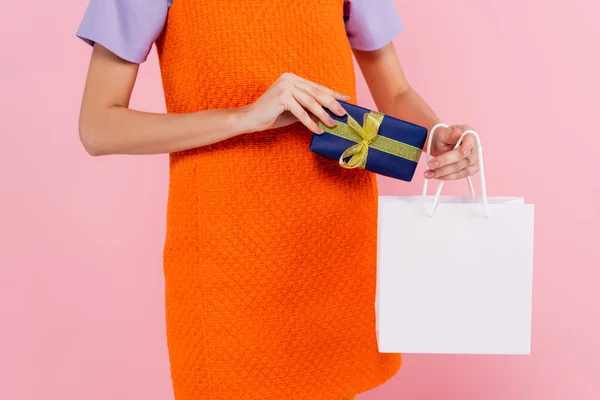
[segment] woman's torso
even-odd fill
[[[343,0],[219,0],[176,0],[170,10],[166,26],[157,44],[168,112],[176,113],[238,107],[253,103],[283,72],[290,72],[355,98],[355,77],[351,49],[345,30]],[[337,162],[312,153],[309,148],[312,133],[297,122],[289,127],[238,136],[209,146],[171,154],[170,215],[204,214],[204,223],[220,223],[209,214],[227,212],[229,217],[242,220],[256,210],[267,212],[272,208],[287,209],[291,202],[307,202],[306,196],[317,197],[329,207],[344,207],[345,198],[369,203],[365,209],[373,209],[376,186],[374,177],[366,171],[350,171],[340,168]],[[190,204],[200,204],[200,210],[190,210]],[[310,201],[298,208],[314,207]]]

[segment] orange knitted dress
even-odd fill
[[[374,174],[361,170],[344,170],[336,162],[310,152],[311,133],[299,123],[286,128],[243,135],[206,147],[172,154],[164,261],[168,350],[176,400],[229,400],[238,399],[275,400],[338,400],[374,388],[395,375],[401,364],[400,355],[378,353],[375,328],[377,188]],[[255,101],[283,72],[291,72],[355,98],[355,79],[351,49],[344,29],[342,0],[176,0],[171,8],[165,28],[157,43],[168,112],[177,113],[242,106]]]

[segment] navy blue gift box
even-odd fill
[[[319,122],[319,126],[326,132],[321,135],[313,135],[310,146],[311,151],[332,159],[337,159],[344,168],[363,168],[378,174],[406,181],[412,181],[428,132],[426,128],[395,118],[354,105],[339,101],[348,114],[340,117],[325,109],[332,118],[337,121],[336,127],[331,128]]]

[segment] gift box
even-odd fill
[[[313,135],[310,146],[311,151],[326,157],[339,160],[340,166],[348,169],[361,168],[386,176],[406,181],[412,181],[428,132],[426,128],[361,107],[340,101],[347,114],[341,117],[334,114],[325,108],[327,112],[338,124],[332,128],[319,121],[319,126],[326,132],[321,135]]]

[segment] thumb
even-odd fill
[[[454,126],[450,126],[448,129],[443,132],[442,137],[442,138],[446,145],[454,145],[457,143],[461,136],[463,132],[461,131],[463,130],[458,127]]]

